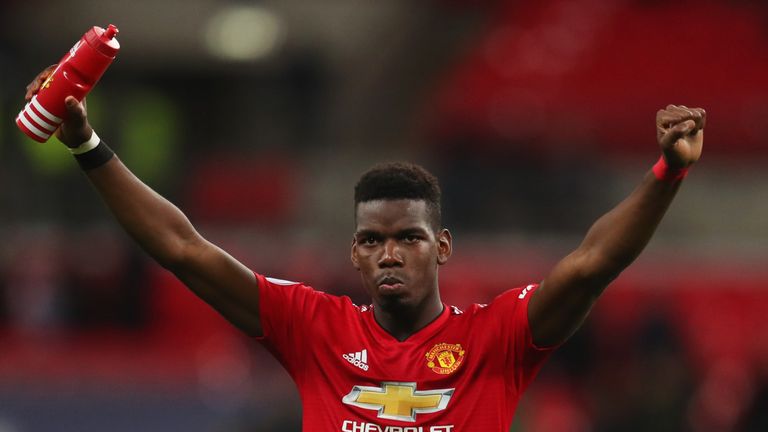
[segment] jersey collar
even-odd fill
[[[369,306],[367,313],[364,314],[364,321],[377,340],[389,343],[408,344],[418,344],[430,338],[441,329],[448,319],[451,314],[451,307],[442,302],[443,310],[439,315],[424,327],[418,330],[403,341],[398,340],[384,329],[376,320],[374,314],[373,305]]]

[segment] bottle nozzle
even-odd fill
[[[109,24],[108,27],[102,37],[107,40],[109,40],[115,37],[119,32],[119,30],[113,24]]]

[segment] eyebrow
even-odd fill
[[[379,235],[381,234],[377,231],[369,229],[362,229],[364,230],[359,230],[354,233],[354,236],[357,237],[372,235]]]
[[[427,235],[428,233],[426,229],[419,227],[410,227],[399,230],[395,234],[395,236],[402,236],[412,234],[416,234]],[[373,236],[383,236],[382,232],[377,230],[371,229],[363,229],[355,232],[354,235],[356,237],[360,237],[372,235]]]

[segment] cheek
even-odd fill
[[[436,267],[437,263],[437,251],[435,247],[425,246],[412,256],[412,260],[415,266],[419,268],[420,272],[426,275],[433,273],[434,271],[433,267]]]
[[[358,246],[353,249],[353,255],[358,263],[361,267],[368,258],[370,254],[365,248],[361,247]]]
[[[357,253],[358,261],[361,266],[366,265],[370,265],[370,263],[375,261],[374,254],[375,253],[369,250],[361,250],[363,251],[358,250],[358,255]]]
[[[377,268],[376,261],[369,255],[357,255],[357,264],[356,266],[359,271],[363,277],[369,276]]]

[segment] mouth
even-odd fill
[[[404,282],[400,279],[393,276],[390,275],[380,278],[377,285],[382,293],[394,293],[400,290],[404,287]]]

